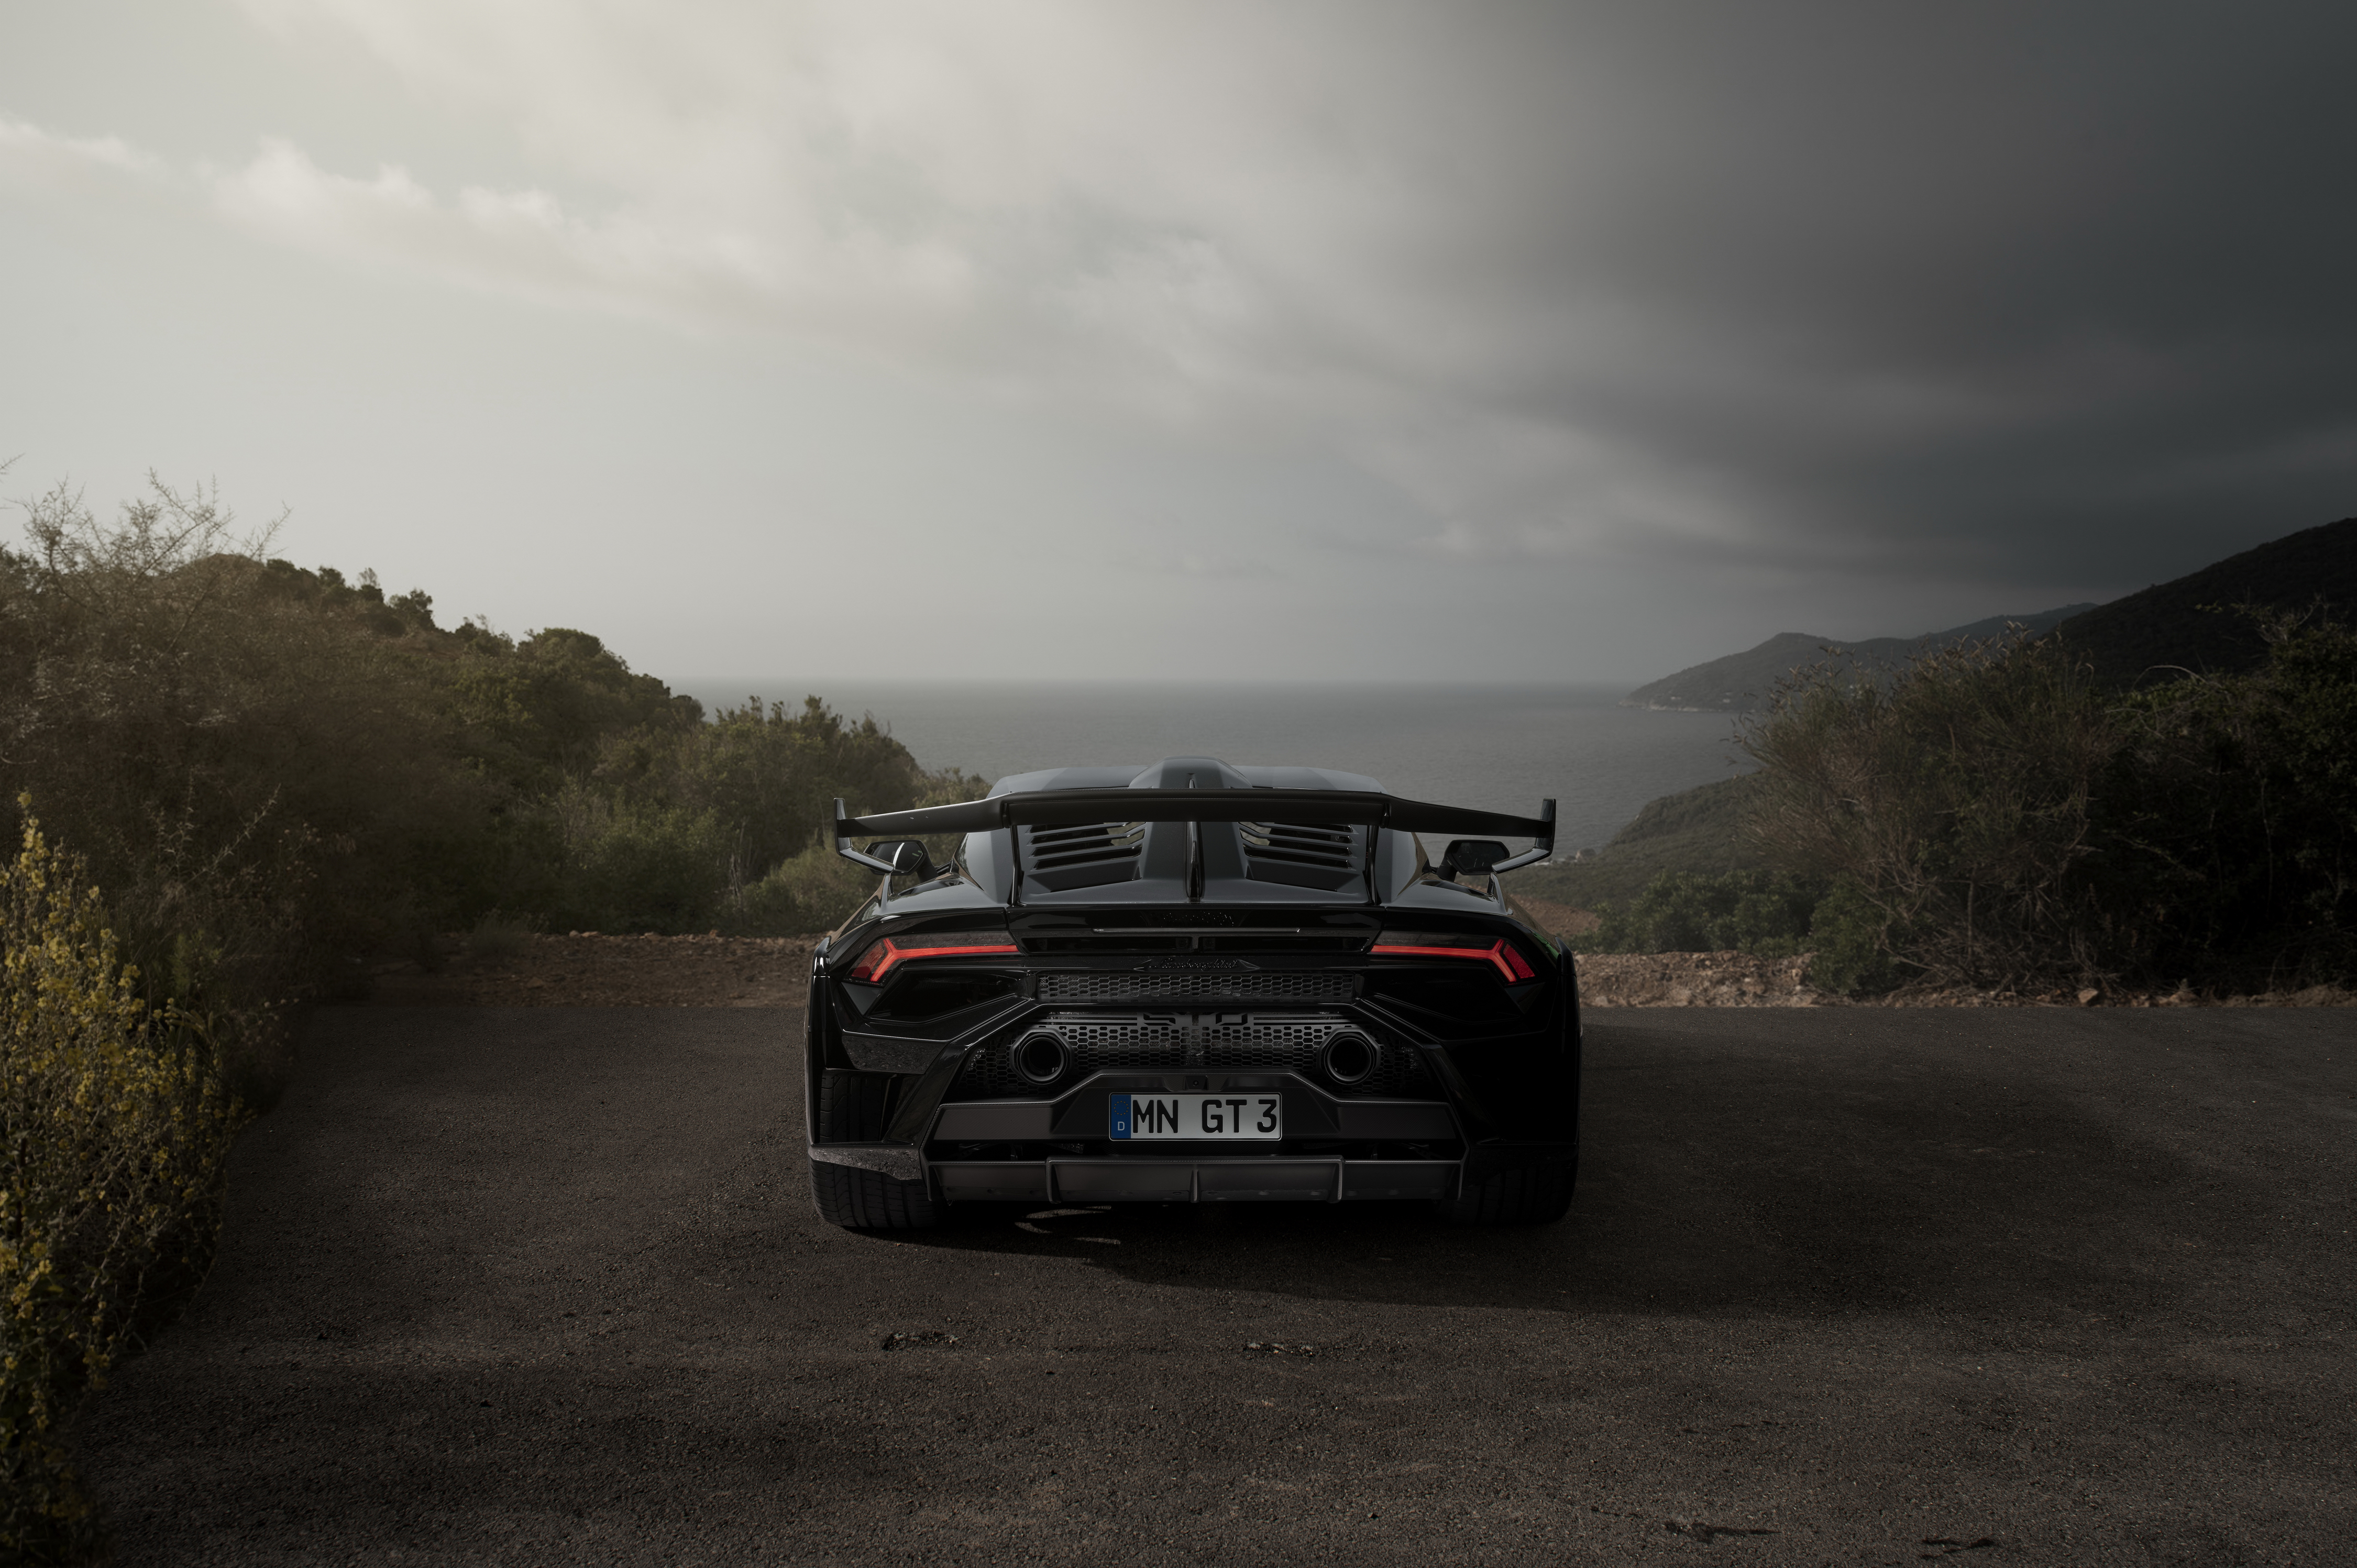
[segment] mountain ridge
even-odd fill
[[[2102,607],[2076,604],[2020,616],[1993,616],[1948,629],[1910,638],[1885,637],[1846,642],[1796,632],[1779,633],[1749,650],[1697,664],[1638,688],[1621,699],[1621,705],[1667,711],[1745,713],[1762,704],[1776,682],[1795,668],[1834,660],[1862,668],[1894,669],[1924,652],[1960,642],[2001,635],[2009,625],[2020,625],[2038,635]]]
[[[2257,621],[2236,611],[2244,605],[2263,611],[2297,612],[2322,600],[2347,617],[2357,605],[2357,518],[2348,518],[2283,536],[2175,578],[2086,610],[2064,622],[2058,631],[2072,656],[2088,663],[2104,684],[2124,687],[2178,678],[2181,673],[2221,674],[2246,672],[2265,662],[2266,643]]]

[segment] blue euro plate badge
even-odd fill
[[[1110,1096],[1109,1135],[1113,1141],[1278,1141],[1282,1139],[1282,1097],[1274,1091],[1226,1095],[1190,1093],[1168,1094],[1114,1093]]]

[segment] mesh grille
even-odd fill
[[[1072,1055],[1074,1069],[1067,1082],[1094,1071],[1122,1069],[1179,1070],[1189,1069],[1289,1070],[1313,1075],[1319,1050],[1335,1033],[1354,1026],[1340,1019],[1254,1019],[1226,1024],[1151,1016],[1121,1018],[1052,1017],[1035,1026],[1059,1036]],[[971,1052],[951,1092],[961,1099],[1053,1094],[1015,1075],[1007,1058],[1014,1040]],[[1338,1092],[1372,1096],[1428,1096],[1437,1092],[1419,1050],[1394,1044],[1382,1048],[1379,1067],[1370,1078]]]
[[[1243,1024],[1203,1026],[1203,1060],[1207,1066],[1307,1069],[1314,1065],[1319,1047],[1342,1026],[1334,1022],[1272,1023],[1256,1021]]]
[[[1061,1038],[1083,1072],[1111,1067],[1178,1068],[1187,1065],[1187,1031],[1167,1020],[1076,1021],[1052,1020],[1048,1029]]]
[[[1039,977],[1039,997],[1043,1002],[1230,998],[1244,1000],[1319,1003],[1350,1001],[1355,991],[1353,977],[1344,973],[1284,973],[1146,972],[1046,973]]]

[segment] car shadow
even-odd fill
[[[894,1239],[938,1248],[1080,1256],[1142,1283],[1325,1300],[1563,1311],[1715,1314],[2012,1310],[2042,1297],[2090,1312],[2142,1311],[2178,1288],[2138,1261],[2137,1229],[2183,1224],[2187,1170],[2169,1150],[2130,1137],[2063,1091],[1955,1058],[1895,1069],[1888,1053],[1698,1047],[1694,1032],[1635,1023],[1589,1024],[1579,1188],[1570,1214],[1555,1225],[1485,1230],[1450,1229],[1420,1205],[961,1206],[948,1227]]]

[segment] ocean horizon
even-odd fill
[[[1308,765],[1371,776],[1394,795],[1528,815],[1544,796],[1558,800],[1558,854],[1601,845],[1652,800],[1750,769],[1727,714],[1622,708],[1626,683],[1260,683],[1060,682],[820,682],[739,676],[694,679],[672,684],[712,710],[758,698],[798,708],[809,693],[852,718],[871,713],[927,769],[959,768],[990,779],[1056,766],[1144,765],[1165,756],[1211,756],[1234,765]]]

